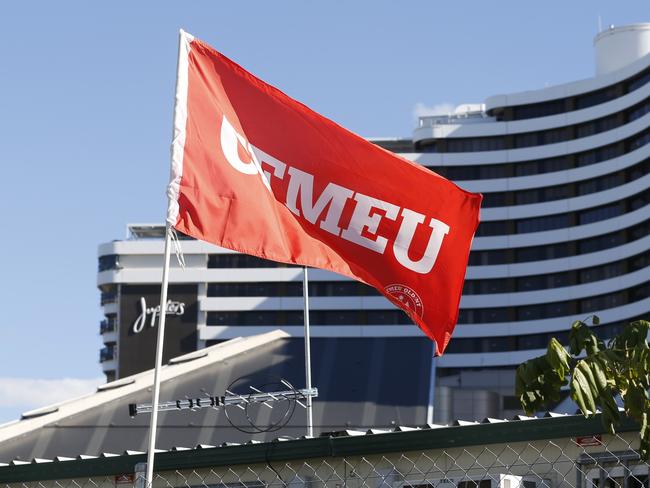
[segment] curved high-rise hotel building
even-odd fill
[[[650,95],[650,24],[610,28],[595,37],[596,77],[538,90],[490,97],[482,105],[461,107],[455,115],[423,117],[413,136],[413,159],[466,188],[484,194],[481,222],[472,248],[459,321],[447,353],[439,362],[441,382],[446,374],[456,379],[459,368],[514,368],[524,360],[539,353],[552,335],[566,340],[570,322],[596,313],[602,323],[595,329],[603,337],[611,337],[632,319],[649,316],[650,307]]]
[[[405,360],[413,371],[422,370],[412,386],[429,393],[421,398],[424,405],[435,396],[434,417],[444,420],[470,407],[474,416],[502,416],[519,409],[513,391],[514,369],[524,360],[540,354],[552,335],[566,341],[571,322],[595,314],[601,318],[596,330],[604,339],[616,334],[628,321],[650,315],[650,24],[638,24],[605,30],[595,37],[596,77],[532,91],[490,97],[482,104],[460,106],[453,114],[421,117],[411,139],[373,141],[457,182],[461,187],[484,194],[481,222],[472,247],[458,324],[446,354],[437,360],[434,375],[429,343],[404,315],[369,287],[318,269],[311,276],[313,334],[325,358],[355,354],[370,361],[387,361],[398,368]],[[301,271],[193,241],[183,241],[188,269],[172,272],[171,307],[180,322],[190,322],[176,338],[179,353],[225,339],[281,327],[297,337],[302,335]],[[155,311],[146,312],[155,303],[162,251],[162,226],[131,226],[130,239],[100,245],[99,282],[106,319],[102,324],[104,341],[103,366],[109,378],[130,373],[145,365],[120,367],[120,359],[132,354],[130,342],[155,316]]]

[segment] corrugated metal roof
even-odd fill
[[[313,383],[319,390],[319,396],[314,403],[314,421],[318,433],[355,429],[364,434],[369,427],[377,433],[403,425],[423,425],[426,420],[432,343],[425,338],[312,338]],[[76,459],[79,455],[95,456],[127,450],[145,451],[150,419],[148,415],[128,416],[128,403],[146,403],[151,401],[152,370],[101,386],[96,393],[41,409],[41,415],[29,415],[21,420],[0,426],[0,461],[44,459],[55,459],[58,455]],[[286,333],[276,332],[224,342],[175,361],[162,369],[161,400],[200,396],[202,391],[221,395],[233,380],[244,376],[250,384],[259,385],[267,375],[284,378],[300,389],[304,384],[304,346],[302,338],[289,338]],[[225,443],[243,443],[251,440],[268,442],[280,435],[296,438],[305,432],[305,411],[298,408],[287,426],[279,432],[253,435],[242,433],[231,427],[221,411],[211,409],[159,413],[159,432],[157,446],[167,451],[180,446],[207,448]],[[255,421],[262,425],[268,420],[261,411]]]

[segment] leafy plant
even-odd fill
[[[516,371],[516,393],[525,412],[530,415],[548,404],[559,400],[561,388],[569,385],[571,397],[586,417],[592,417],[600,410],[605,428],[612,434],[620,421],[620,413],[615,399],[616,395],[620,395],[627,416],[636,420],[640,426],[640,454],[645,461],[650,456],[650,428],[647,421],[650,411],[650,399],[647,392],[650,387],[650,349],[647,340],[650,321],[640,320],[628,324],[622,333],[606,344],[596,336],[584,321],[575,321],[571,327],[568,352],[554,337],[549,342],[546,354],[522,363]],[[598,317],[591,316],[592,325],[599,325]]]

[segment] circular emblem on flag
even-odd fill
[[[385,287],[385,291],[400,302],[409,315],[416,315],[422,319],[423,314],[423,303],[419,296],[414,290],[407,286],[400,284],[392,284]]]

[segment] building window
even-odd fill
[[[522,292],[556,288],[592,282],[614,278],[636,270],[650,266],[650,250],[629,258],[597,266],[570,271],[526,276],[516,278],[472,279],[465,280],[463,291],[463,295],[470,295],[504,293]]]
[[[467,166],[432,166],[426,167],[442,176],[456,181],[504,178],[515,176],[529,176],[566,170],[576,167],[584,166],[615,158],[624,154],[626,143],[630,151],[647,143],[650,130],[622,141],[598,148],[571,155],[537,160],[498,164]],[[639,168],[638,164],[633,168]]]
[[[570,133],[568,128],[563,127],[563,128],[554,129],[543,131],[532,132],[517,134],[514,137],[514,148],[520,148],[557,143],[570,139]]]
[[[612,233],[585,239],[578,241],[578,254],[585,254],[599,251],[623,245],[626,241],[624,233],[619,232]]]
[[[102,334],[115,331],[117,328],[117,320],[116,315],[111,314],[106,316],[100,323],[100,334]]]
[[[635,90],[647,84],[650,80],[650,70],[646,68],[646,70],[635,76],[629,81],[627,87],[627,91],[630,92]]]
[[[310,321],[312,325],[330,326],[343,325],[392,325],[411,324],[412,322],[405,313],[397,309],[383,310],[310,310]],[[287,311],[269,310],[271,311],[208,311],[206,324],[210,326],[287,326],[303,324],[303,314],[301,310]]]
[[[491,236],[506,235],[514,233],[520,234],[546,231],[564,228],[574,225],[574,221],[579,225],[583,225],[620,216],[625,213],[627,206],[633,211],[650,204],[650,193],[643,191],[630,198],[606,205],[577,212],[570,212],[509,221],[505,220],[481,222],[475,236]],[[510,231],[514,226],[514,232]]]
[[[578,213],[578,217],[579,225],[584,225],[616,217],[624,213],[624,206],[620,203],[616,203],[611,205],[603,206],[592,209],[582,211]]]
[[[245,254],[232,254],[210,254],[208,258],[208,268],[267,268],[290,267],[300,267],[296,265],[281,263]]]
[[[506,264],[512,261],[510,254],[512,254],[507,250],[499,249],[501,250],[481,251],[471,251],[469,258],[469,265],[475,266],[490,265]]]
[[[493,338],[460,338],[452,339],[446,350],[446,354],[498,352],[541,349],[546,348],[549,342],[552,337],[556,338],[561,344],[568,345],[569,333],[564,331],[556,332],[523,335],[519,334],[493,340]],[[592,329],[598,337],[604,340],[609,339],[621,333],[626,324],[635,320],[635,317],[630,319],[599,326]],[[454,369],[450,368],[444,370],[448,373]]]
[[[575,183],[570,183],[526,190],[495,192],[485,193],[482,204],[483,208],[533,204],[569,198],[598,192],[613,188],[642,177],[650,172],[650,160],[646,159],[634,166],[618,172]]]
[[[481,222],[476,232],[476,236],[492,236],[505,235],[509,234],[508,221],[490,221],[486,222]]]
[[[650,102],[647,101],[635,107],[628,112],[628,122],[633,121],[641,117],[650,112]]]
[[[470,251],[469,265],[476,266],[496,265],[523,262],[540,261],[590,253],[612,248],[646,237],[650,232],[650,221],[646,221],[629,228],[598,236],[578,240],[573,243],[563,242],[555,244],[517,248],[511,250],[505,249],[500,249],[481,251]]]
[[[110,270],[119,269],[119,255],[111,254],[113,255],[106,255],[98,257],[98,272]]]
[[[620,113],[587,122],[576,126],[576,133],[578,138],[589,136],[610,130],[623,125],[623,118]]]
[[[509,206],[511,204],[509,196],[511,194],[508,192],[497,192],[493,193],[484,193],[482,202],[481,206],[484,208]]]
[[[514,307],[502,307],[475,309],[461,309],[459,315],[459,324],[469,324],[539,320],[550,318],[566,316],[578,313],[592,313],[620,306],[647,298],[650,294],[650,282],[646,282],[633,288],[578,300],[572,300]]]
[[[577,110],[601,104],[614,99],[623,94],[621,83],[616,85],[612,86],[578,96],[575,99],[575,107]]]
[[[116,358],[116,349],[117,349],[115,344],[106,344],[105,347],[100,350],[100,361],[101,363],[112,360]]]
[[[541,117],[564,113],[566,110],[566,104],[565,99],[559,99],[546,102],[515,106],[512,107],[512,117],[508,120],[518,120]]]
[[[234,297],[238,296],[247,297],[265,297],[288,296],[302,296],[302,283],[298,282],[245,282],[243,283],[208,283],[207,294],[208,297]]]
[[[365,323],[360,312],[356,310],[320,310],[316,311],[310,312],[310,317],[312,325],[340,325],[361,324]]]
[[[566,257],[570,255],[569,243],[559,243],[557,244],[551,244],[547,246],[537,246],[521,248],[517,248],[515,251],[516,258],[516,262],[523,262],[538,261],[550,259],[556,259]]]
[[[530,161],[525,161],[517,163],[513,163],[515,176],[527,176],[545,173],[560,171],[572,168],[573,164],[571,160],[568,157],[562,156],[560,157],[548,158],[540,160]]]
[[[561,214],[525,219],[523,219],[516,221],[516,231],[518,234],[525,233],[538,232],[568,227],[571,223],[570,214]]]
[[[117,290],[117,286],[109,286],[107,287],[105,286],[101,288],[100,299],[100,303],[102,306],[116,302],[118,297]]]
[[[646,131],[633,139],[629,142],[630,151],[632,151],[641,147],[649,143],[650,141],[650,132]]]
[[[234,297],[238,296],[255,297],[262,297],[303,296],[303,287],[302,282],[276,282],[208,283],[207,297]],[[371,287],[362,283],[354,281],[342,281],[328,282],[310,281],[309,286],[309,296],[374,296],[379,295],[378,291]]]
[[[445,139],[446,145],[446,152],[468,152],[489,151],[506,149],[505,140],[502,136],[496,137],[487,137],[465,138],[453,138]]]
[[[486,280],[465,280],[463,290],[463,295],[489,294],[494,293],[505,293],[511,291],[506,279],[494,279],[492,280],[488,279]]]

